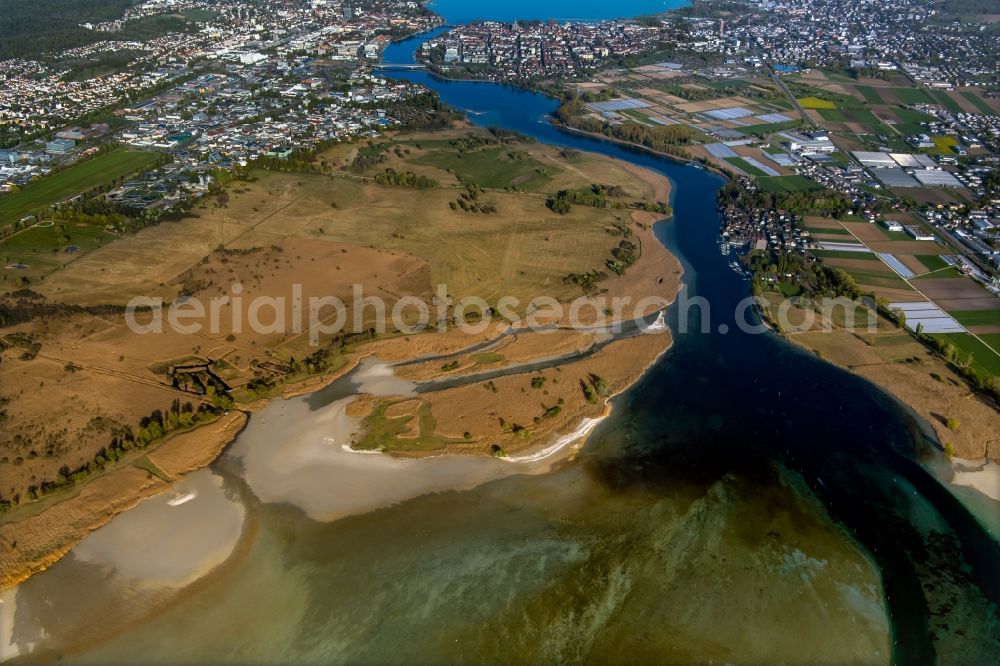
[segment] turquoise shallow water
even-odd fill
[[[614,401],[614,413],[592,436],[578,460],[548,475],[501,478],[471,490],[439,492],[332,522],[313,520],[295,505],[259,502],[238,453],[242,446],[266,446],[280,434],[242,441],[212,468],[224,479],[227,498],[247,507],[242,540],[226,565],[187,587],[166,590],[74,554],[18,589],[12,631],[20,645],[89,663],[237,663],[256,662],[392,663],[589,661],[602,663],[783,662],[931,663],[986,664],[999,662],[997,544],[917,460],[935,455],[909,413],[868,383],[791,347],[776,336],[738,333],[734,312],[747,287],[718,252],[714,192],[723,181],[710,173],[559,131],[545,121],[555,102],[540,95],[491,84],[441,82],[415,71],[397,75],[425,82],[456,107],[483,112],[475,122],[507,126],[545,141],[619,157],[666,174],[673,182],[675,218],[656,227],[657,235],[684,263],[689,296],[704,296],[713,306],[710,330],[677,335],[674,347],[633,389]],[[288,439],[310,418],[321,427],[331,401],[303,399],[267,413],[272,427],[286,408]],[[405,63],[418,40],[395,45],[385,59]],[[156,538],[189,539],[193,526],[177,526]]]

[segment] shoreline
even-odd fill
[[[187,474],[208,467],[234,443],[246,429],[252,415],[275,402],[318,392],[355,370],[363,359],[376,354],[389,340],[374,342],[349,355],[346,363],[335,371],[317,377],[308,377],[282,388],[280,394],[240,406],[213,422],[171,438],[146,455],[170,477],[169,482],[133,465],[123,466],[81,485],[73,495],[19,521],[0,525],[0,543],[7,544],[0,566],[0,590],[9,589],[54,565],[91,533],[146,499],[168,491]],[[637,279],[656,280],[654,272],[661,269],[664,288],[675,284],[666,278],[665,263],[675,265],[676,284],[666,301],[672,304],[683,285],[683,266],[652,233],[655,224],[668,221],[671,217],[647,214],[651,217],[633,216],[643,242],[653,242],[652,252],[645,246],[632,270],[611,283],[627,288],[636,286]],[[634,386],[674,343],[671,335],[668,343],[648,364],[636,369],[625,386],[605,399],[603,415],[580,422],[569,432],[548,432],[541,448],[523,454],[524,462],[542,462],[585,441],[596,427],[612,413],[611,400]],[[673,193],[672,185],[667,177],[620,160],[613,160],[652,187],[655,196],[662,194],[668,199]],[[418,359],[428,351],[421,346],[428,336],[414,336],[414,350],[401,361]],[[446,338],[445,351],[459,353],[473,340],[465,340],[461,347],[452,350],[453,340]],[[445,457],[481,457],[466,451],[444,452]]]
[[[1000,447],[995,439],[978,443],[982,450],[969,450],[965,445],[951,457],[946,452],[948,432],[942,432],[940,423],[936,424],[935,409],[941,409],[938,405],[930,406],[934,396],[918,393],[919,400],[905,397],[903,388],[913,388],[916,377],[886,376],[876,373],[879,368],[890,369],[902,372],[909,369],[900,369],[888,362],[858,365],[852,365],[838,360],[829,353],[825,353],[818,359],[868,382],[886,394],[888,398],[896,402],[914,417],[924,437],[932,441],[932,445],[955,468],[954,460],[982,459],[989,463],[1000,463]],[[952,378],[965,388],[959,405],[967,398],[971,398],[968,404],[979,405],[989,410],[991,415],[1000,420],[1000,416],[992,405],[983,402],[976,392],[957,375]],[[800,336],[777,333],[781,338],[801,351],[815,355],[817,350],[798,338]],[[763,312],[761,319],[774,331]],[[836,335],[846,331],[834,330],[827,335]],[[942,363],[943,368],[947,371],[947,364]],[[951,432],[953,440],[957,433]],[[869,372],[860,372],[866,368]]]

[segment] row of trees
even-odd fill
[[[114,433],[108,446],[100,448],[91,460],[74,469],[64,464],[53,479],[47,479],[27,487],[27,499],[32,501],[60,490],[68,488],[103,470],[119,461],[131,451],[145,449],[153,442],[179,429],[194,427],[213,419],[219,414],[220,409],[211,405],[203,404],[196,408],[189,402],[181,404],[179,400],[175,400],[167,411],[156,410],[140,420],[138,427],[133,431],[130,427],[121,428]],[[0,496],[0,513],[8,511],[19,505],[22,499],[19,493],[8,499]]]
[[[412,171],[398,172],[388,167],[384,172],[374,175],[374,181],[382,185],[391,185],[411,188],[423,190],[436,188],[440,184],[435,179],[416,174]]]
[[[499,211],[494,204],[482,202],[479,199],[482,190],[480,186],[473,184],[468,184],[464,192],[462,192],[457,200],[449,202],[449,206],[452,210],[456,210],[460,209],[466,212],[482,214],[495,214]]]
[[[670,207],[663,203],[643,201],[621,201],[626,193],[621,187],[614,185],[593,184],[588,188],[573,190],[561,190],[547,199],[546,204],[552,211],[562,215],[570,212],[573,204],[598,208],[619,209],[628,208],[646,210],[667,215],[671,213]]]

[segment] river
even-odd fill
[[[120,517],[50,569],[0,597],[0,638],[19,650],[86,663],[128,662],[529,663],[561,661],[642,662],[931,663],[1000,663],[1000,547],[969,510],[927,469],[941,458],[909,411],[871,384],[794,347],[775,335],[744,333],[735,316],[748,287],[718,251],[715,192],[723,180],[711,172],[558,130],[545,119],[556,103],[547,97],[502,85],[438,80],[419,70],[391,75],[424,83],[480,125],[502,125],[546,142],[607,155],[661,172],[672,180],[674,217],[655,226],[656,235],[685,265],[686,298],[702,297],[711,305],[709,330],[676,334],[674,346],[631,390],[614,400],[614,413],[593,432],[576,460],[546,473],[517,474],[502,462],[430,460],[400,471],[384,456],[349,455],[351,467],[327,460],[318,442],[343,429],[342,400],[354,387],[342,382],[318,395],[271,404],[214,466],[185,481],[202,490],[192,501],[202,517],[163,519],[165,496],[124,515],[153,522],[138,538],[113,529]],[[211,542],[176,556],[190,560],[174,576],[153,578],[129,561],[193,536]],[[406,63],[423,36],[388,48],[386,62]],[[205,525],[240,523],[238,544],[227,529],[206,529]],[[680,307],[675,305],[667,318],[676,331]]]

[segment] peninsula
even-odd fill
[[[433,389],[414,395],[361,398],[351,410],[362,419],[353,446],[407,457],[451,453],[515,457],[542,449],[589,419],[607,414],[606,400],[631,384],[671,343],[665,325],[653,326],[647,334],[614,336],[609,327],[644,314],[650,323],[680,287],[681,266],[653,236],[652,223],[669,215],[667,179],[613,159],[540,145],[518,135],[463,126],[436,132],[408,133],[338,146],[318,155],[308,172],[246,171],[186,216],[116,240],[3,297],[10,318],[2,332],[5,429],[11,444],[5,451],[0,575],[8,585],[55,561],[85,535],[143,497],[161,492],[181,476],[214,460],[245,424],[248,415],[275,398],[317,390],[373,355],[397,367],[397,377]],[[359,329],[325,333],[334,311],[324,311],[314,326],[294,326],[293,291],[303,300],[333,296],[350,305],[354,288],[381,300],[390,311],[409,300],[435,303],[437,285],[445,285],[449,301],[442,328],[376,331],[376,308],[361,308]],[[166,325],[161,331],[136,330],[134,324],[151,327],[157,306],[129,314],[125,306],[136,297],[170,308],[229,297],[218,309],[217,328],[193,333]],[[530,304],[539,295],[565,305],[584,297],[602,303],[623,300],[619,310],[582,308],[574,327],[568,313],[548,314]],[[454,304],[475,296],[488,305],[484,312],[459,312]],[[505,318],[494,308],[503,297],[517,302]],[[259,298],[271,299],[267,315],[252,311]],[[255,318],[265,326],[235,328]]]

